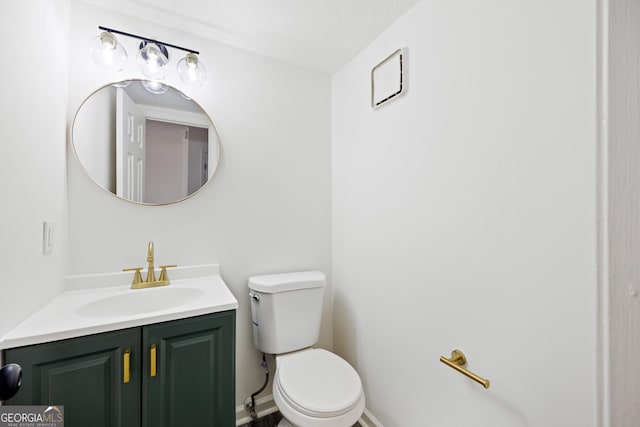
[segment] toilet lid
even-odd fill
[[[346,413],[357,405],[362,395],[362,388],[360,379],[356,371],[345,360],[334,354],[322,349],[311,349],[284,356],[278,359],[278,365],[276,379],[283,398],[295,409],[303,414],[315,417],[334,417]]]

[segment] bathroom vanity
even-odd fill
[[[173,280],[171,286],[155,289],[131,290],[128,286],[75,290],[69,290],[29,318],[0,341],[6,363],[19,363],[23,370],[22,388],[7,405],[63,405],[66,427],[111,426],[177,427],[190,425],[223,427],[235,425],[235,312],[237,302],[215,270],[201,266],[194,270],[213,275]],[[172,272],[177,277],[187,277],[189,268]]]

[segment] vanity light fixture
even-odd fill
[[[179,61],[177,65],[178,74],[183,84],[194,86],[201,86],[206,79],[206,69],[198,57],[200,52],[171,44],[105,27],[99,26],[100,36],[92,38],[89,44],[89,53],[93,60],[102,67],[117,71],[122,70],[127,59],[127,54],[124,48],[118,42],[114,34],[135,38],[141,41],[137,55],[137,62],[144,76],[155,81],[164,79],[168,70],[169,56],[167,47],[187,52],[186,56]]]

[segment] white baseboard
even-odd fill
[[[363,413],[359,421],[360,425],[363,427],[384,427],[380,421],[367,409],[365,408]]]
[[[272,394],[255,400],[256,408],[256,413],[258,418],[268,415],[277,411],[278,410],[273,399]],[[376,419],[370,411],[365,408],[359,422],[362,427],[384,427],[380,421]],[[241,405],[236,407],[236,426],[240,426],[252,421],[250,414],[243,405]]]

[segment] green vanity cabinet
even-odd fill
[[[143,345],[147,354],[143,357],[142,408],[142,427],[177,427],[196,426],[235,427],[235,352],[229,350],[235,348],[235,314],[226,314],[218,316],[206,316],[144,327],[142,331]],[[153,373],[151,355],[155,351],[157,362]]]
[[[65,427],[169,427],[190,426],[235,427],[235,310],[217,313],[71,339],[5,350],[5,363],[19,363],[23,370],[22,387],[16,396],[5,404],[11,405],[64,405]]]
[[[64,405],[65,413],[65,426],[89,426],[106,427],[117,426],[128,427],[139,426],[141,418],[140,368],[135,365],[140,363],[138,350],[141,346],[139,328],[130,329],[7,350],[5,356],[6,363],[17,363],[21,365],[23,374],[22,385],[15,397],[5,404],[13,405]],[[128,383],[123,383],[124,369],[124,360],[128,349],[131,369]]]

